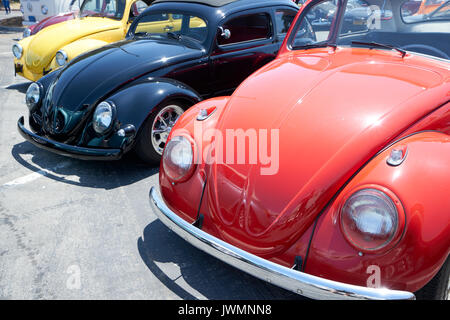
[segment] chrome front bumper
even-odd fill
[[[88,147],[81,147],[65,144],[42,137],[26,128],[24,122],[24,118],[23,116],[18,120],[17,127],[19,132],[23,138],[38,147],[55,153],[60,155],[83,160],[119,160],[123,154],[123,149],[104,149]]]
[[[160,196],[156,189],[152,187],[149,194],[151,207],[161,222],[181,237],[199,249],[233,266],[258,278],[288,290],[310,298],[327,300],[334,299],[371,300],[412,300],[416,297],[410,292],[382,289],[369,288],[337,282],[314,276],[285,267],[242,250],[210,235],[185,221],[168,208]]]

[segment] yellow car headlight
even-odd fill
[[[64,66],[68,61],[68,57],[65,51],[61,50],[57,52],[55,57],[56,59],[56,61],[59,66]]]
[[[13,55],[18,59],[20,59],[21,58],[23,53],[23,49],[21,45],[17,43],[13,45],[12,48]]]

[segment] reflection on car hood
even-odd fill
[[[305,54],[291,54],[277,59],[247,79],[236,91],[225,108],[216,128],[226,137],[226,131],[231,129],[256,130],[262,129],[279,130],[278,172],[274,175],[261,175],[260,165],[226,164],[211,166],[208,188],[208,208],[225,240],[253,253],[269,256],[286,249],[305,232],[320,212],[350,177],[367,161],[414,122],[444,102],[450,89],[448,65],[428,60],[421,57],[410,57],[403,59],[396,52],[362,49],[338,48],[334,54],[327,49],[316,49]],[[272,166],[276,165],[276,155],[272,155]],[[431,95],[426,99],[417,99],[422,95]],[[265,135],[272,144],[270,135]]]
[[[36,73],[42,73],[43,69],[48,67],[55,55],[57,51],[66,45],[71,43],[81,38],[97,33],[109,30],[117,29],[121,27],[121,22],[105,18],[100,18],[86,17],[88,18],[77,19],[65,21],[48,27],[34,35],[24,52],[25,56],[25,63],[29,69]]]
[[[41,30],[51,25],[65,21],[74,19],[76,15],[75,14],[74,12],[66,12],[58,15],[53,16],[46,18],[31,26],[28,28],[30,29],[32,34],[35,34]]]
[[[55,80],[50,103],[50,108],[63,108],[65,113],[75,114],[86,105],[92,107],[111,92],[131,80],[147,74],[158,69],[181,62],[200,58],[205,52],[200,49],[196,49],[185,46],[180,42],[175,40],[160,41],[145,39],[141,40],[126,40],[108,45],[80,56],[72,61],[67,67],[63,69]],[[67,134],[79,123],[69,122],[62,133]]]

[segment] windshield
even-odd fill
[[[150,13],[142,16],[134,26],[134,28],[130,33],[136,37],[170,37],[179,39],[183,37],[187,37],[203,43],[206,39],[208,34],[207,24],[205,20],[199,17],[187,13],[173,12],[159,12],[157,13]]]
[[[126,4],[126,0],[85,0],[81,7],[80,16],[83,17],[89,16],[94,17],[106,17],[119,20],[123,18],[124,11]]]
[[[350,0],[346,1],[330,0],[314,1],[305,8],[290,37],[288,44],[291,49],[296,50],[308,49],[313,47],[334,46],[360,46],[383,50],[396,50],[400,52],[414,52],[450,60],[450,0]]]

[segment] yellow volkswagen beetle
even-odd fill
[[[12,49],[14,56],[15,73],[35,82],[46,74],[64,65],[77,56],[83,53],[103,46],[110,43],[124,39],[130,25],[134,18],[148,6],[154,0],[84,0],[77,18],[49,26],[33,36],[25,38],[13,45]],[[158,28],[170,25],[170,21],[161,20],[153,27]]]

